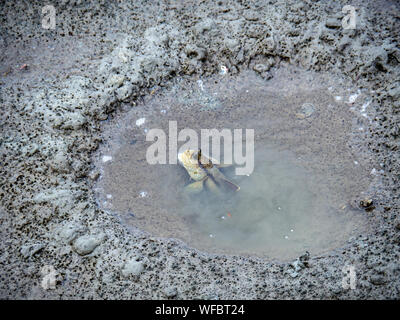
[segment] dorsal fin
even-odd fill
[[[201,149],[199,149],[197,155],[197,159],[200,166],[204,169],[209,169],[213,167],[213,164],[211,160],[207,157],[202,154]]]

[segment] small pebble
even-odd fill
[[[144,124],[146,119],[145,118],[141,118],[137,120],[136,123],[137,126],[140,126]]]
[[[176,288],[174,287],[169,287],[163,290],[164,294],[167,298],[173,298],[177,296],[178,292]]]
[[[224,75],[225,74],[228,72],[228,68],[226,66],[222,65],[221,64],[220,70],[220,74]]]
[[[302,119],[304,119],[310,117],[315,111],[315,106],[310,103],[306,103],[302,105],[298,113],[296,113],[297,118]]]
[[[106,239],[106,238],[105,234],[101,233],[102,234],[92,235],[85,235],[80,237],[76,239],[73,245],[74,250],[80,255],[86,255],[90,253]]]
[[[102,157],[102,162],[105,163],[112,160],[112,156],[110,156],[106,155]]]
[[[354,93],[356,94],[350,95],[348,102],[348,103],[353,104],[356,100],[359,94],[358,93]]]
[[[199,87],[202,91],[204,91],[203,82],[202,80],[197,80],[197,83]]]

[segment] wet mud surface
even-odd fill
[[[55,30],[41,27],[41,2],[0,1],[0,297],[7,299],[363,299],[397,299],[400,292],[399,148],[400,130],[400,95],[399,4],[395,1],[354,1],[357,18],[356,29],[343,29],[342,3],[330,1],[161,1],[156,3],[145,1],[52,1],[57,13]],[[157,181],[158,169],[177,192],[188,182],[186,172],[175,165],[146,169],[144,130],[159,126],[165,129],[170,119],[177,121],[179,129],[187,126],[197,130],[209,125],[215,127],[254,127],[260,150],[267,150],[265,174],[269,175],[276,155],[284,153],[300,181],[303,174],[311,177],[310,192],[299,196],[322,194],[321,198],[310,196],[333,209],[331,221],[326,216],[325,228],[344,225],[335,241],[324,238],[306,254],[304,245],[283,260],[281,252],[259,255],[246,249],[222,250],[190,237],[188,230],[203,230],[216,225],[207,221],[184,220],[177,211],[156,210],[160,203]],[[350,265],[357,271],[356,290],[341,286],[345,271]],[[259,183],[274,198],[275,188],[269,188],[260,175],[247,177],[251,188]],[[110,207],[104,207],[101,196],[111,195]],[[250,197],[244,197],[237,206],[247,208]],[[242,191],[247,191],[246,177],[242,178]],[[130,205],[135,217],[126,215]],[[311,206],[307,201],[297,208]],[[113,170],[114,180],[106,177]],[[96,190],[103,183],[104,191]]]

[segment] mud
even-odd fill
[[[172,289],[176,299],[210,298],[217,299],[316,299],[378,299],[399,298],[399,246],[400,242],[399,193],[399,103],[400,99],[399,66],[399,4],[394,1],[356,1],[357,23],[355,30],[344,30],[341,25],[343,3],[328,1],[228,1],[162,1],[158,2],[52,1],[57,11],[56,30],[43,29],[41,23],[41,3],[31,4],[21,1],[2,1],[0,13],[0,99],[1,103],[0,180],[0,220],[0,297],[5,298],[34,299],[62,298],[123,299],[166,298]],[[103,121],[111,121],[143,104],[146,99],[174,86],[179,79],[196,84],[198,79],[225,73],[233,77],[254,69],[265,81],[288,65],[341,78],[361,93],[349,108],[356,123],[345,121],[344,128],[349,134],[342,144],[364,168],[360,173],[366,180],[356,180],[350,189],[355,194],[347,204],[366,216],[371,230],[351,238],[337,249],[323,254],[306,256],[308,264],[273,261],[251,256],[211,254],[192,248],[180,240],[153,236],[139,229],[129,229],[119,216],[98,206],[94,189],[100,173],[92,159],[104,139]],[[357,273],[356,290],[342,288],[343,267],[353,265]],[[303,114],[298,131],[308,130],[307,123],[322,118],[319,109],[309,116],[311,108],[298,109]],[[41,281],[48,270],[54,270],[55,286],[42,286]],[[330,138],[320,133],[321,145],[326,147]],[[332,163],[355,159],[338,155]],[[356,101],[364,94],[372,101]],[[364,198],[372,199],[373,205],[368,205]]]

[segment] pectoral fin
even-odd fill
[[[218,186],[218,187],[224,191],[237,191],[241,188],[235,184],[227,179],[223,173],[218,169],[214,167],[210,169],[209,168],[208,172],[212,177],[215,182]]]
[[[232,182],[224,178],[222,178],[218,180],[218,182],[221,186],[223,188],[227,190],[236,192],[240,190],[240,187]]]
[[[197,194],[204,190],[204,180],[196,181],[185,186],[184,191],[189,194]]]
[[[212,178],[208,178],[205,180],[205,184],[208,190],[212,192],[212,194],[214,194],[218,196],[222,196],[222,195],[221,191],[219,187],[214,181]]]
[[[226,164],[222,163],[220,164],[216,164],[216,167],[219,168],[228,168],[233,166],[233,164]]]
[[[205,180],[205,184],[208,190],[215,194],[219,196],[221,196],[225,193],[234,192],[236,192],[241,188],[235,184],[224,178],[220,179],[222,178],[216,179],[209,178]]]

